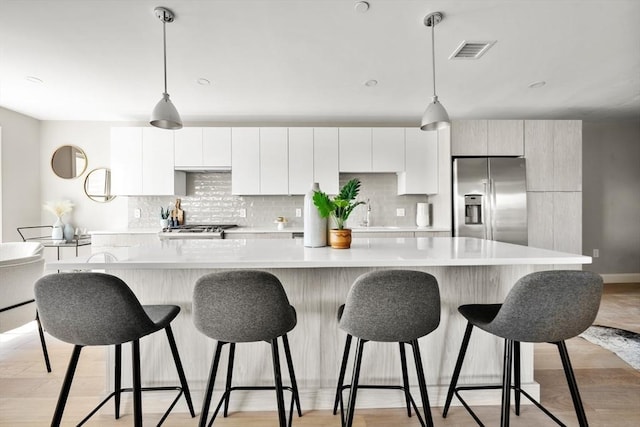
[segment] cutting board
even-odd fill
[[[181,208],[181,201],[180,199],[176,199],[175,207],[173,211],[171,216],[172,218],[177,219],[178,225],[183,225],[184,223],[184,212]]]

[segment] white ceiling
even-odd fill
[[[640,117],[640,0],[371,0],[368,13],[355,12],[353,0],[0,0],[0,106],[43,120],[146,120],[162,93],[162,25],[152,10],[157,6],[169,7],[176,15],[175,22],[167,25],[168,92],[185,122],[366,123],[417,125],[432,93],[431,52],[431,30],[422,24],[425,14],[441,10],[446,18],[435,28],[437,93],[452,119],[487,118],[568,118],[590,120],[613,120]],[[494,40],[498,41],[479,61],[447,59],[462,41]],[[543,88],[529,89],[528,84],[539,79],[548,82]],[[208,87],[196,84],[199,77],[212,81]],[[363,85],[370,78],[380,82],[375,88]],[[27,82],[26,76],[39,77],[43,84]]]

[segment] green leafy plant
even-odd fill
[[[162,206],[160,211],[161,219],[168,219],[170,214],[170,209],[168,206],[165,211]]]
[[[346,221],[353,210],[359,205],[364,204],[364,202],[355,200],[359,193],[361,183],[359,179],[355,178],[347,182],[342,188],[337,196],[330,198],[326,193],[319,191],[314,192],[313,201],[319,212],[321,217],[325,218],[331,216],[334,220],[338,229],[343,229]]]

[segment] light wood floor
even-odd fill
[[[53,365],[53,373],[46,374],[35,328],[31,327],[20,332],[0,334],[0,426],[38,426],[49,425],[72,347],[47,336]],[[574,338],[567,343],[590,426],[640,426],[640,374],[613,354],[580,338]],[[541,385],[542,402],[569,426],[577,425],[561,365],[554,346],[543,344],[535,346],[535,378]],[[101,348],[86,348],[83,352],[65,413],[63,425],[74,425],[102,398],[103,378],[103,352]],[[640,333],[640,284],[605,285],[605,293],[596,324],[618,327]],[[355,425],[359,427],[406,427],[419,425],[415,417],[409,419],[402,409],[357,410]],[[268,427],[277,425],[275,413],[255,412],[232,413],[228,419],[219,418],[215,425],[231,427]],[[472,426],[477,425],[461,406],[453,407],[445,420],[441,415],[442,408],[432,407],[435,426]],[[328,411],[306,411],[302,418],[294,418],[294,427],[340,426],[339,418]],[[519,418],[512,414],[511,420],[512,426],[546,426],[555,424],[531,406],[525,406]],[[117,421],[106,415],[97,415],[86,425],[103,426],[131,426],[132,422],[130,409],[125,409],[123,417]],[[499,407],[491,406],[478,408],[478,413],[487,425],[499,425]],[[196,426],[198,421],[183,413],[170,414],[165,426]],[[146,425],[155,425],[161,414],[145,413]],[[143,399],[153,399],[153,394],[146,394]],[[195,401],[196,409],[201,402]]]

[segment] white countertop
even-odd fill
[[[415,226],[373,226],[369,227],[353,227],[352,232],[357,234],[363,232],[447,232],[452,231],[448,228],[438,227],[426,227],[422,228]],[[225,230],[226,234],[251,233],[261,234],[266,233],[303,233],[303,227],[285,227],[281,230],[277,229],[276,225],[264,227],[241,227]],[[161,232],[158,228],[145,228],[143,229],[109,230],[102,230],[90,231],[91,235],[138,234],[157,234]]]
[[[162,269],[227,268],[296,268],[454,266],[549,264],[591,264],[591,257],[479,239],[438,237],[418,238],[354,238],[351,249],[313,248],[304,248],[302,239],[248,239],[220,240],[180,239],[160,240],[153,244],[115,248],[87,256],[50,262],[45,265],[48,270],[91,269]]]

